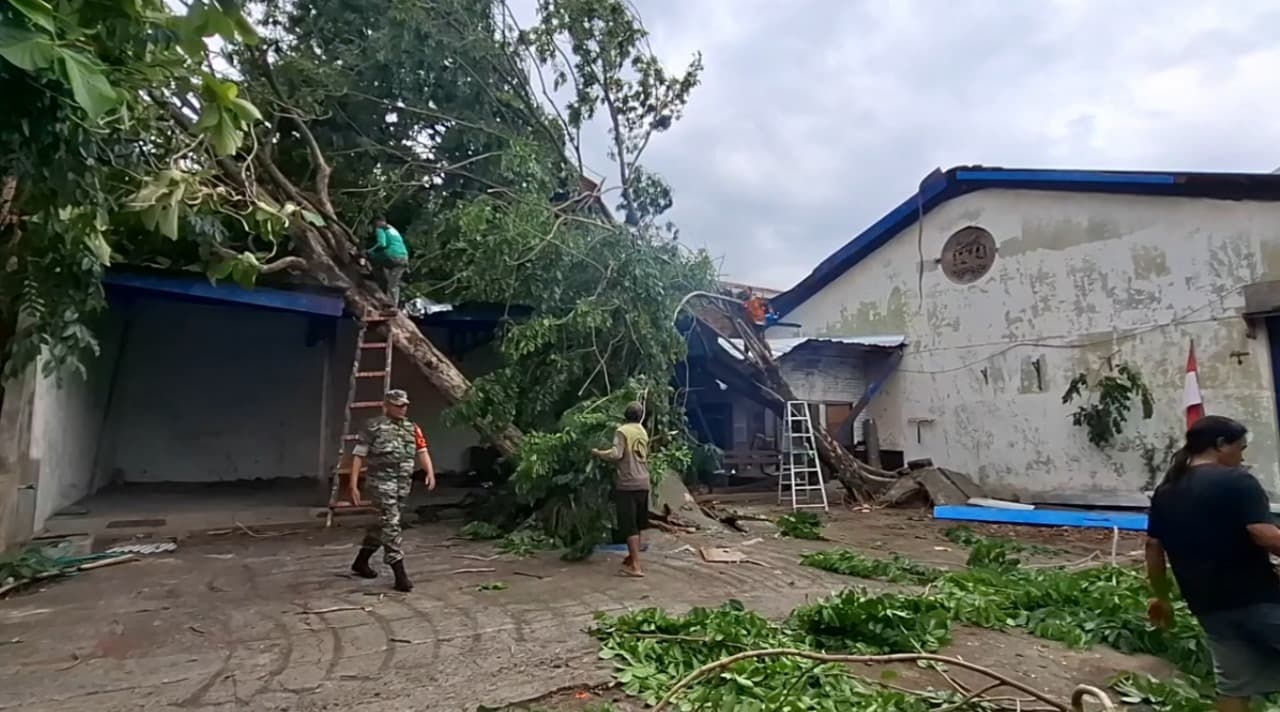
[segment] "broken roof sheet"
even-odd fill
[[[884,335],[878,336],[844,337],[803,337],[766,339],[774,358],[779,359],[803,344],[811,342],[843,344],[861,348],[898,348],[906,345],[906,337],[899,335]],[[722,337],[717,340],[725,350],[740,360],[745,358],[743,341],[739,339],[726,339]]]

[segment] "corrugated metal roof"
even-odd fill
[[[879,336],[845,337],[803,337],[766,339],[774,358],[779,359],[803,344],[813,342],[842,344],[859,347],[884,348],[895,348],[907,345],[906,337],[899,335],[885,335]],[[738,359],[745,359],[744,346],[742,339],[726,339],[722,337],[717,340],[725,350]]]

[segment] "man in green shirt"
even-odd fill
[[[380,284],[390,297],[392,309],[399,309],[400,283],[408,266],[408,252],[403,238],[398,231],[383,218],[377,218],[375,222],[376,244],[368,252],[370,258],[378,270]]]
[[[624,414],[625,423],[616,429],[612,449],[593,449],[593,455],[603,460],[615,463],[617,468],[613,495],[619,534],[626,539],[628,555],[623,562],[621,573],[633,577],[643,577],[639,559],[642,529],[647,528],[650,496],[650,476],[648,464],[649,437],[643,425],[644,407],[640,402],[632,402],[626,406]]]

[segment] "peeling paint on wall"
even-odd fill
[[[852,309],[842,308],[837,321],[828,323],[818,336],[864,336],[903,333],[906,329],[908,319],[905,292],[902,287],[896,286],[886,292],[887,299],[883,298],[861,301]]]
[[[1027,218],[1022,221],[1020,236],[1007,239],[999,244],[1000,257],[1011,258],[1030,252],[1042,250],[1066,250],[1091,243],[1119,239],[1123,234],[1113,223],[1096,217],[1077,218],[1065,217],[1054,220]]]
[[[972,474],[997,492],[1138,490],[1149,478],[1141,459],[1142,445],[1181,432],[1183,372],[1189,341],[1196,341],[1206,408],[1245,419],[1255,435],[1248,453],[1255,471],[1270,490],[1280,494],[1280,457],[1270,355],[1265,335],[1250,340],[1239,313],[1244,303],[1240,291],[1247,282],[1280,278],[1280,204],[1148,196],[985,190],[954,198],[935,209],[924,223],[924,254],[936,254],[957,226],[978,225],[1000,238],[998,257],[991,273],[969,285],[954,285],[937,270],[925,272],[922,309],[917,306],[918,275],[917,226],[913,225],[790,313],[787,320],[809,325],[804,335],[904,333],[912,346],[875,408],[883,443],[900,443],[907,458],[927,456],[946,466]],[[1071,408],[1061,403],[1062,389],[1078,372],[1094,373],[1125,361],[1139,366],[1157,402],[1152,420],[1136,419],[1113,451],[1099,452],[1069,420]],[[917,440],[918,418],[931,418]],[[1040,363],[1040,388],[1036,388],[1034,363]]]
[[[1135,245],[1130,252],[1133,268],[1133,278],[1140,280],[1153,280],[1169,276],[1171,274],[1166,255],[1163,249],[1157,246],[1141,245]]]

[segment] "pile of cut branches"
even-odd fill
[[[944,673],[951,690],[915,692],[890,685],[885,679],[856,674],[848,662],[887,662],[910,658],[944,671],[961,663],[929,659],[949,643],[954,624],[996,629],[1018,628],[1039,637],[1078,647],[1107,645],[1123,653],[1145,653],[1161,657],[1180,667],[1183,677],[1165,681],[1129,674],[1118,677],[1113,686],[1128,701],[1146,701],[1162,712],[1199,712],[1212,685],[1208,652],[1200,630],[1181,602],[1173,628],[1157,631],[1145,621],[1147,587],[1139,572],[1114,566],[1074,571],[1006,566],[1019,543],[976,536],[970,545],[998,552],[979,559],[973,568],[957,571],[938,570],[900,556],[881,561],[844,549],[806,555],[804,564],[863,578],[928,585],[924,592],[871,594],[855,587],[795,610],[782,622],[771,621],[733,601],[717,609],[696,609],[684,616],[672,616],[658,609],[646,609],[616,617],[600,616],[594,632],[601,642],[601,656],[614,661],[624,690],[651,703],[676,699],[681,708],[816,710],[877,707],[910,710],[971,708],[1068,709],[1068,704],[1021,690],[1022,700],[992,699],[990,690],[966,688]],[[1002,676],[992,671],[982,671],[999,684]]]

